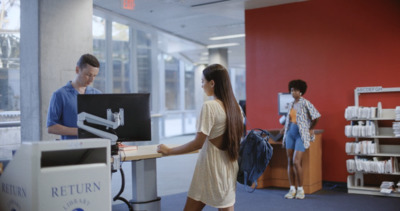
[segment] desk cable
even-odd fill
[[[123,150],[119,152],[123,152],[123,156],[122,157],[120,153],[120,160],[121,162],[126,161],[126,155],[125,150]],[[123,158],[123,159],[122,160],[122,158]]]
[[[119,170],[121,174],[121,186],[120,190],[117,195],[113,198],[113,201],[120,200],[122,201],[128,206],[129,210],[130,211],[134,211],[132,206],[127,199],[124,198],[120,196],[124,190],[125,184],[125,178],[122,166],[122,162],[121,162],[119,168]],[[121,160],[121,156],[120,159]]]

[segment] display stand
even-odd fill
[[[78,140],[26,142],[22,143],[0,177],[0,185],[2,188],[0,192],[0,210],[27,210],[32,211],[55,210],[111,210],[111,192],[110,141],[105,139],[80,139]]]
[[[132,169],[132,198],[129,202],[133,205],[134,210],[144,210],[161,211],[161,199],[157,193],[157,177],[156,158],[162,157],[162,154],[157,152],[157,145],[146,145],[144,146],[138,146],[138,150],[128,151],[120,151],[121,161],[130,161]]]
[[[157,194],[157,177],[156,158],[160,158],[164,156],[157,152],[157,145],[146,145],[144,146],[138,146],[137,150],[120,151],[121,161],[128,161],[132,162],[132,200],[129,201],[133,206],[134,210],[142,210],[161,211],[161,198]],[[168,147],[175,147],[178,145],[168,145]],[[198,150],[197,150],[189,153],[198,153]]]
[[[156,162],[156,158],[149,159],[139,160],[134,160],[131,162],[132,170],[132,199],[130,202],[135,210],[152,210],[157,211],[161,210],[161,199],[157,193],[157,185]]]
[[[399,188],[393,188],[392,193],[386,193],[382,191],[379,184],[372,185],[367,183],[365,176],[368,175],[368,178],[376,183],[380,183],[384,181],[388,178],[393,179],[395,184],[400,181],[400,173],[395,170],[391,172],[382,172],[378,171],[374,168],[366,167],[361,163],[365,161],[374,166],[377,166],[379,162],[383,163],[390,159],[392,163],[397,162],[400,156],[400,137],[395,137],[393,127],[380,127],[379,122],[386,121],[392,122],[396,121],[395,109],[382,109],[379,105],[375,108],[371,106],[371,114],[366,118],[359,113],[348,119],[348,112],[346,108],[345,118],[351,123],[347,126],[351,130],[345,130],[346,136],[356,139],[355,141],[346,143],[346,150],[348,155],[354,156],[354,159],[347,160],[347,169],[353,175],[348,175],[347,182],[348,193],[374,195],[385,196],[400,197],[400,193]],[[365,87],[359,87],[355,89],[354,94],[355,102],[354,109],[358,109],[362,108],[359,104],[359,94],[375,93],[400,92],[400,88]],[[374,128],[369,131],[361,127],[353,132],[351,132],[353,127],[358,127],[357,122],[361,124],[372,123]],[[374,145],[367,150],[363,149],[354,150],[353,144],[359,148],[360,146],[366,148],[363,144],[368,142]],[[351,166],[350,162],[354,162],[354,170]],[[388,144],[383,144],[384,140],[390,143]]]

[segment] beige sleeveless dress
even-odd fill
[[[219,149],[208,140],[221,136],[224,133],[225,129],[226,114],[222,106],[215,100],[211,100],[204,103],[197,125],[197,131],[203,133],[208,136],[199,154],[191,184],[187,196],[197,201],[200,201],[210,206],[218,208],[231,207],[235,202],[236,182],[238,170],[238,165],[237,161],[232,162],[229,158],[227,152]]]

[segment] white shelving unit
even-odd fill
[[[356,142],[363,140],[372,140],[375,144],[375,148],[374,153],[366,154],[368,153],[348,153],[348,155],[353,155],[355,160],[360,159],[373,160],[386,160],[390,159],[399,161],[400,157],[400,137],[395,137],[392,127],[379,127],[379,121],[396,121],[395,109],[383,109],[381,110],[377,109],[377,117],[360,119],[357,118],[347,119],[351,123],[361,121],[372,121],[375,126],[375,135],[366,137],[354,137]],[[383,196],[400,197],[400,187],[396,188],[392,193],[382,193],[379,186],[364,186],[364,175],[371,174],[372,176],[376,176],[377,181],[381,180],[382,175],[392,175],[397,180],[393,181],[396,185],[400,180],[400,172],[397,167],[392,173],[381,173],[361,171],[356,171],[347,177],[347,181],[348,193],[359,194],[376,195]],[[400,92],[400,88],[365,87],[359,87],[355,89],[355,106],[359,108],[359,95],[365,93],[373,93]],[[391,139],[395,140],[394,143],[380,145],[379,142],[384,139]]]

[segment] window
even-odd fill
[[[93,16],[93,53],[99,60],[101,65],[99,74],[94,82],[94,87],[106,93],[151,93],[151,110],[157,117],[153,119],[155,124],[160,131],[154,133],[166,137],[194,133],[199,105],[195,103],[202,101],[204,97],[200,91],[199,66],[195,66],[183,53],[195,50],[203,50],[204,46],[194,43],[137,23],[133,20],[126,20],[120,16],[111,14],[107,11],[95,10],[95,16]],[[234,90],[238,100],[245,99],[245,71],[241,69],[234,69],[231,77]]]
[[[151,43],[152,45],[151,38],[151,34],[143,31],[137,30],[136,35],[137,35],[136,44],[137,68],[138,69],[137,74],[138,92],[141,93],[151,93],[152,89],[152,60]]]
[[[112,57],[113,71],[112,69],[113,77],[113,93],[132,93],[131,85],[130,81],[132,72],[129,66],[130,59],[129,57],[130,53],[129,42],[130,35],[129,30],[129,26],[115,22],[112,22]]]
[[[193,93],[194,93],[195,87],[195,80],[194,67],[191,65],[185,64],[185,77],[184,81],[185,85],[185,109],[188,110],[195,110],[195,97]]]
[[[104,94],[106,91],[106,20],[100,17],[94,16],[93,17],[92,25],[93,41],[93,53],[98,59],[100,63],[100,69],[99,73],[95,79],[94,82],[93,86],[98,89],[102,91]]]
[[[235,81],[233,81],[233,84],[235,88],[234,90],[236,98],[238,101],[241,100],[245,100],[246,98],[246,74],[245,69],[236,69],[233,71],[235,74]]]
[[[168,55],[164,55],[165,71],[165,97],[166,103],[165,101],[166,110],[176,110],[180,109],[179,106],[179,95],[180,91],[179,87],[180,83],[179,64],[179,60],[173,57]]]
[[[20,121],[20,55],[19,51],[20,41],[20,0],[2,0],[0,3],[0,11],[2,16],[0,19],[0,122]]]

